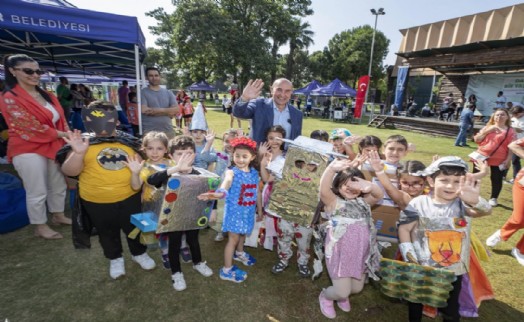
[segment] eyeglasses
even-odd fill
[[[42,75],[46,73],[44,70],[39,69],[35,70],[28,68],[12,68],[16,70],[20,70],[22,71],[26,74],[28,75],[32,75],[36,73],[38,75]]]
[[[402,182],[401,180],[400,184],[403,186],[407,186],[405,187],[411,188],[418,189],[424,186],[424,184],[422,183],[418,183],[410,184],[406,182]]]

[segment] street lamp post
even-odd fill
[[[371,72],[373,59],[374,47],[376,30],[377,26],[378,16],[381,15],[385,15],[385,12],[383,8],[379,8],[378,11],[374,9],[370,9],[371,13],[375,16],[375,22],[373,32],[371,48],[370,59],[369,63],[368,74],[370,78],[370,81],[366,89],[366,91],[365,102],[368,103],[368,96],[369,86],[371,83]]]

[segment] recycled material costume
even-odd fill
[[[223,226],[222,227],[222,232],[230,232],[242,235],[250,234],[253,229],[255,221],[255,212],[259,180],[258,177],[258,171],[251,167],[249,172],[242,171],[236,167],[232,167],[234,178],[225,201]]]
[[[450,293],[450,297],[454,296],[458,297],[460,315],[464,317],[478,317],[478,308],[482,300],[494,298],[491,286],[471,246],[471,218],[466,215],[464,206],[458,198],[446,205],[432,203],[431,196],[423,196],[415,197],[401,214],[400,223],[406,223],[419,219],[419,224],[412,235],[416,237],[413,242],[419,263],[423,265],[438,268],[444,268],[455,273],[457,279],[453,284],[454,290]],[[434,317],[437,309],[424,308],[424,314]],[[482,258],[486,255],[482,247],[475,247]],[[478,246],[479,242],[473,244]]]
[[[130,221],[131,214],[141,212],[140,192],[135,191],[130,187],[131,172],[123,162],[129,156],[140,153],[140,140],[122,132],[115,131],[116,110],[110,110],[95,107],[82,110],[85,127],[98,135],[89,137],[89,147],[84,157],[84,167],[78,178],[78,191],[73,212],[72,238],[75,248],[91,248],[90,237],[93,232],[93,225],[97,230],[101,244],[106,258],[113,259],[121,257],[122,247],[120,240],[120,228],[127,236],[134,228]],[[139,243],[138,239],[127,238],[127,242],[133,255],[136,256],[145,253],[147,247]],[[72,150],[70,145],[66,145],[57,152],[57,161],[62,165]],[[99,136],[114,132],[115,136]],[[114,212],[118,206],[120,210]]]
[[[320,227],[326,232],[325,247],[326,266],[331,279],[350,278],[362,279],[363,274],[367,274],[375,280],[379,280],[376,274],[378,270],[381,256],[376,241],[376,231],[371,214],[370,206],[360,197],[351,200],[337,199],[336,208],[333,213],[325,213],[324,216],[329,220]]]

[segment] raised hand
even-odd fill
[[[384,166],[377,151],[370,151],[369,154],[369,162],[375,172],[383,171],[384,170]]]
[[[264,82],[260,79],[256,79],[254,80],[249,80],[242,93],[241,100],[246,101],[259,97],[263,88],[264,84]]]
[[[480,192],[480,180],[478,180],[471,174],[469,173],[461,177],[460,182],[459,189],[456,195],[465,203],[471,205],[475,205],[479,202]]]
[[[89,147],[89,139],[85,138],[82,137],[82,133],[78,130],[74,130],[73,132],[69,131],[67,133],[66,137],[63,138],[65,142],[69,144],[71,147],[74,153],[81,154],[85,154],[85,153]]]
[[[347,137],[343,140],[343,144],[346,145],[351,145],[358,144],[362,139],[362,137],[360,136],[352,135]]]
[[[359,190],[363,193],[370,193],[373,187],[373,183],[372,183],[369,181],[362,179],[363,178],[354,177],[354,180],[357,180],[355,181],[351,181],[350,186],[354,189]]]
[[[259,149],[258,148],[259,155],[265,155],[266,153],[271,151],[271,147],[269,143],[270,142],[262,142],[264,143],[260,144]]]
[[[270,152],[265,152],[262,157],[261,164],[264,168],[268,166],[272,159],[272,153]]]
[[[328,168],[329,169],[333,170],[335,172],[339,172],[351,166],[351,160],[347,159],[334,159],[336,160],[332,161]]]
[[[211,143],[215,140],[215,132],[213,130],[209,129],[205,137],[206,141],[206,142]]]
[[[145,161],[141,159],[138,155],[133,155],[135,156],[131,156],[127,157],[127,162],[125,161],[123,162],[130,170],[133,174],[137,174],[140,173],[141,170]]]
[[[176,166],[177,172],[182,173],[187,173],[191,172],[193,163],[194,162],[195,154],[193,153],[184,153],[180,158]]]

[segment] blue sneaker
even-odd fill
[[[256,259],[246,252],[243,252],[243,254],[239,255],[236,254],[236,251],[233,257],[234,260],[241,262],[246,266],[252,266],[256,263]]]
[[[241,270],[235,265],[233,265],[233,267],[227,273],[224,271],[224,267],[220,269],[219,273],[220,279],[230,281],[237,283],[241,283],[246,280],[247,276],[247,274],[245,271]]]
[[[180,254],[184,263],[188,263],[192,261],[192,259],[190,251],[188,247],[185,247],[180,249]]]
[[[171,268],[169,259],[168,254],[162,254],[162,262],[165,269],[169,269]]]

